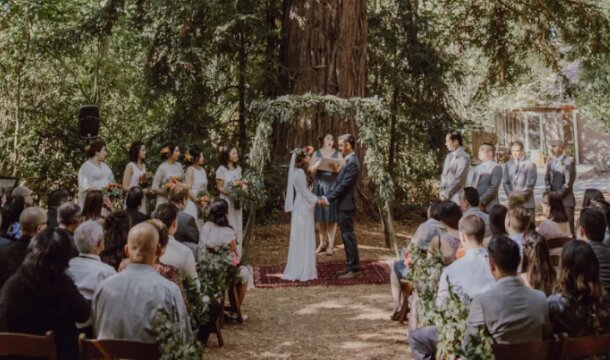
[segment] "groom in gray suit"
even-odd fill
[[[511,145],[511,149],[512,159],[505,163],[503,175],[503,186],[507,197],[522,197],[524,201],[523,206],[527,211],[530,216],[530,224],[535,224],[535,201],[534,190],[537,179],[537,171],[536,164],[526,159],[523,142],[515,141]]]
[[[461,133],[453,131],[446,135],[446,140],[445,145],[450,152],[445,159],[441,177],[440,192],[439,198],[442,200],[451,200],[460,206],[460,197],[463,189],[466,184],[467,180],[470,163],[470,157],[463,149],[463,139]]]
[[[553,140],[551,143],[551,150],[553,157],[547,164],[545,178],[545,190],[559,193],[561,195],[566,212],[568,216],[568,220],[572,237],[575,238],[574,220],[575,204],[575,199],[573,191],[573,187],[576,177],[576,168],[575,161],[564,153],[565,147],[565,143],[561,140]]]
[[[498,193],[502,179],[502,166],[495,161],[495,149],[494,145],[487,143],[480,146],[478,156],[482,163],[477,166],[473,173],[470,185],[478,191],[480,199],[480,208],[486,212],[489,213],[492,207],[499,204]]]

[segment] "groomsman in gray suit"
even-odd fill
[[[474,171],[469,185],[478,190],[480,201],[480,209],[489,212],[493,206],[499,204],[498,193],[502,180],[502,166],[495,161],[495,149],[494,145],[487,143],[480,146],[478,156],[482,163],[477,166]]]
[[[535,201],[534,190],[537,179],[537,171],[536,164],[526,159],[523,143],[519,141],[514,141],[511,145],[511,149],[512,159],[507,162],[504,166],[503,177],[503,186],[507,197],[522,197],[524,201],[523,206],[527,211],[530,216],[530,224],[535,224]]]
[[[573,191],[573,187],[576,177],[576,168],[575,161],[564,153],[565,149],[565,143],[561,140],[553,140],[551,143],[551,151],[554,157],[547,163],[545,179],[545,190],[559,193],[562,197],[564,206],[567,214],[571,233],[573,238],[575,238],[574,220],[575,204],[575,199]]]
[[[463,188],[466,184],[470,163],[470,157],[463,149],[463,139],[461,134],[455,130],[446,135],[446,147],[450,152],[447,156],[444,162],[444,166],[441,178],[440,195],[440,200],[451,200],[460,206],[460,199]]]

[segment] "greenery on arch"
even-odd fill
[[[258,124],[249,155],[249,164],[252,169],[256,169],[254,173],[262,180],[265,166],[270,159],[270,139],[272,132],[272,127],[275,121],[286,122],[313,115],[323,109],[330,117],[349,118],[355,119],[358,129],[357,139],[366,149],[364,156],[364,162],[367,167],[369,179],[374,183],[377,202],[384,209],[389,209],[394,197],[394,187],[392,179],[386,169],[387,161],[383,146],[387,142],[387,138],[383,136],[383,129],[389,120],[390,112],[380,97],[361,98],[356,97],[347,99],[329,95],[319,95],[309,93],[302,95],[285,95],[275,99],[255,101],[250,104],[250,115],[256,119]]]

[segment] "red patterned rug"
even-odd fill
[[[354,279],[343,280],[337,279],[336,272],[345,269],[345,261],[330,262],[318,263],[317,267],[318,275],[318,279],[305,282],[281,280],[281,277],[286,264],[269,266],[254,266],[254,284],[256,288],[300,287],[325,285],[328,286],[337,286],[367,284],[386,284],[390,282],[390,268],[385,261],[361,261],[362,276]]]

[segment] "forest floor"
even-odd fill
[[[225,346],[219,349],[215,336],[211,335],[204,357],[209,359],[411,359],[409,347],[406,343],[406,324],[401,325],[389,320],[392,310],[392,303],[389,284],[379,285],[328,286],[294,287],[249,290],[243,306],[244,313],[248,315],[247,321],[241,325],[226,324],[223,330]],[[284,263],[287,257],[289,237],[289,223],[256,226],[254,242],[246,245],[252,265],[274,265]],[[357,224],[356,228],[361,260],[390,260],[395,258],[394,252],[386,248],[381,225],[377,223]],[[410,224],[397,222],[395,226],[399,236],[399,244],[412,234],[413,228]],[[318,262],[345,260],[342,244],[335,247],[335,254],[331,256],[318,256]]]

